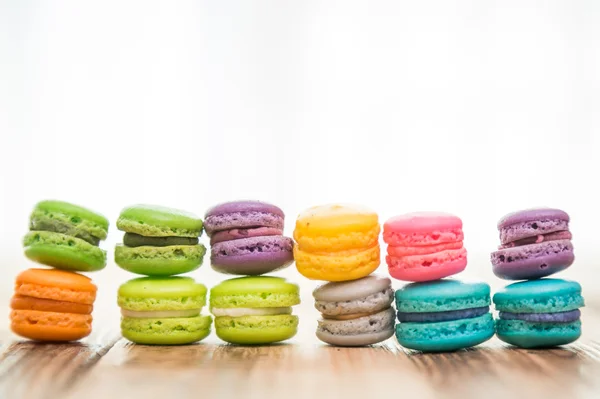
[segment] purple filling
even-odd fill
[[[570,323],[579,320],[581,313],[579,309],[570,311],[553,313],[519,313],[499,312],[500,319],[509,320],[519,320],[536,323]]]
[[[401,322],[440,322],[479,317],[489,312],[489,306],[449,311],[417,313],[413,312],[398,312],[398,320]]]

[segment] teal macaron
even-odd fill
[[[266,344],[283,341],[293,337],[297,333],[298,317],[292,314],[292,306],[300,304],[299,287],[295,284],[291,283],[282,278],[265,276],[252,276],[227,280],[212,288],[210,294],[210,308],[215,318],[215,328],[218,337],[229,343],[249,345]]]
[[[151,205],[135,205],[123,209],[117,221],[117,228],[125,233],[122,244],[117,245],[115,249],[115,261],[121,268],[134,273],[150,276],[170,276],[189,272],[198,268],[202,263],[206,248],[198,240],[202,233],[203,223],[199,217],[191,213],[175,209]]]
[[[109,223],[104,216],[86,208],[66,202],[53,200],[46,200],[36,204],[30,216],[30,231],[25,235],[23,242],[25,255],[30,259],[41,264],[65,270],[89,272],[103,269],[106,264],[106,252],[99,248],[99,242],[107,238]]]
[[[494,335],[495,329],[494,321],[489,309],[490,303],[490,288],[488,284],[482,283],[466,283],[455,280],[438,280],[432,282],[408,284],[396,291],[395,296],[399,322],[396,326],[396,337],[399,343],[406,348],[418,350],[425,352],[438,352],[453,351],[474,346],[489,340]]]
[[[171,345],[188,344],[202,340],[209,335],[212,321],[211,316],[200,314],[206,303],[207,288],[188,277],[143,277],[131,280],[121,285],[118,291],[118,304],[121,309],[122,316],[121,325],[122,335],[130,341],[141,344],[156,345]]]
[[[497,322],[497,335],[504,342],[523,348],[539,348],[563,345],[573,342],[579,338],[581,334],[580,308],[584,306],[584,299],[581,294],[581,286],[577,282],[559,279],[541,279],[520,282],[509,285],[494,295],[493,300],[496,310],[500,313]]]

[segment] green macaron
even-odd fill
[[[99,248],[99,242],[107,238],[109,222],[104,216],[83,207],[61,201],[49,200],[39,202],[34,208],[30,216],[30,230],[25,236],[23,240],[25,255],[30,259],[39,263],[61,269],[79,271],[94,271],[103,269],[106,264],[106,252]]]
[[[292,337],[297,333],[298,317],[292,314],[292,306],[300,303],[299,288],[296,284],[291,283],[282,278],[265,276],[253,276],[230,279],[225,281],[211,289],[210,300],[210,308],[215,318],[215,328],[218,337],[229,343],[250,345],[274,343],[286,340]]]
[[[122,313],[121,330],[124,337],[135,343],[153,345],[171,345],[188,344],[202,340],[210,334],[210,328],[212,321],[210,316],[200,314],[206,303],[207,288],[188,277],[143,277],[131,280],[120,286],[118,293],[118,303]]]
[[[123,209],[117,221],[117,228],[125,233],[123,244],[115,247],[115,262],[122,268],[134,273],[151,276],[167,276],[185,273],[195,270],[201,265],[206,249],[203,245],[198,243],[198,237],[202,234],[203,224],[202,220],[195,215],[184,211],[159,206],[147,205],[135,205]]]

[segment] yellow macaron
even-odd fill
[[[367,208],[355,205],[337,204],[331,204],[311,208],[301,213],[297,219],[294,234],[295,242],[294,253],[297,269],[304,276],[311,279],[330,281],[344,281],[357,279],[370,274],[380,265],[380,249],[378,241],[380,230],[377,214]]]

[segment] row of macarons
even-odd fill
[[[313,207],[301,213],[296,220],[293,239],[283,235],[284,213],[278,206],[259,201],[236,201],[217,205],[206,212],[204,220],[188,212],[157,206],[137,205],[124,208],[116,223],[118,229],[124,232],[123,243],[116,246],[114,256],[117,266],[134,273],[151,276],[167,276],[191,272],[201,266],[206,249],[198,240],[204,230],[210,238],[212,267],[221,273],[243,275],[262,275],[287,267],[295,261],[298,271],[307,278],[326,281],[350,281],[369,275],[380,266],[379,238],[381,227],[376,213],[362,206],[337,204]],[[454,275],[464,270],[467,264],[467,252],[463,244],[462,219],[450,214],[425,212],[402,215],[391,218],[383,224],[383,241],[388,244],[386,260],[390,275],[400,280],[414,282],[432,281]],[[546,277],[570,266],[574,260],[568,214],[561,210],[542,208],[516,212],[503,217],[498,224],[501,246],[490,255],[494,273],[503,279],[516,280]],[[39,263],[62,269],[87,272],[103,269],[106,264],[106,252],[99,247],[99,242],[107,238],[109,223],[105,217],[86,208],[59,201],[42,201],[35,206],[30,218],[30,230],[24,238],[25,256]]]
[[[524,348],[547,347],[567,344],[576,340],[581,334],[580,309],[584,304],[580,284],[572,281],[546,278],[510,284],[492,297],[499,318],[495,321],[490,310],[490,285],[480,282],[465,282],[449,279],[407,284],[395,292],[388,277],[371,275],[356,280],[323,284],[313,291],[314,307],[323,315],[318,321],[316,336],[325,343],[337,346],[364,346],[382,342],[395,335],[398,342],[406,348],[428,352],[451,351],[474,346],[486,341],[496,334],[503,341]],[[168,345],[189,344],[203,340],[211,333],[212,317],[202,313],[207,303],[207,288],[189,277],[141,277],[126,282],[118,289],[118,301],[122,314],[121,328],[124,337],[138,344]],[[233,344],[252,345],[269,344],[290,339],[297,333],[299,321],[291,307],[300,304],[299,286],[282,278],[267,276],[245,276],[224,281],[210,289],[209,309],[213,316],[216,333],[222,340]],[[12,330],[23,337],[44,341],[68,341],[83,338],[91,332],[91,313],[96,294],[96,287],[89,278],[78,273],[53,269],[28,269],[17,276],[12,306]]]

